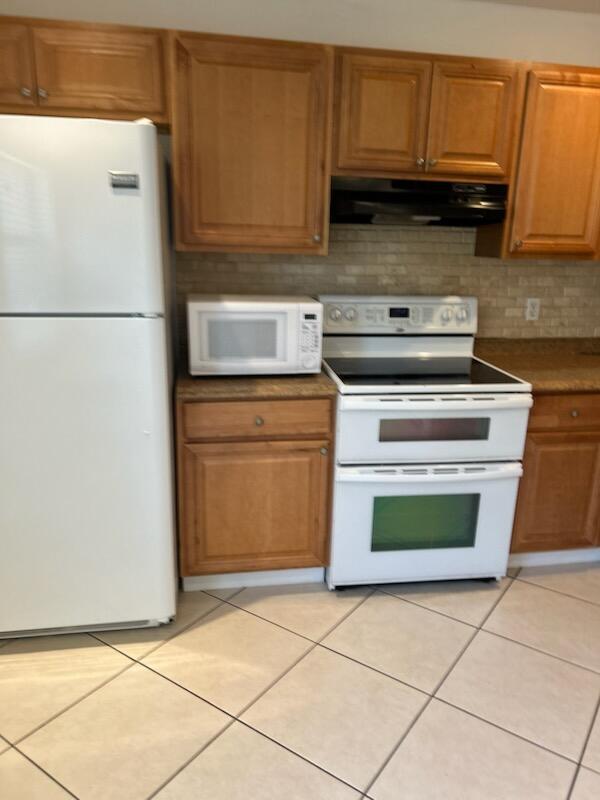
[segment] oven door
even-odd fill
[[[472,460],[509,460],[522,458],[529,411],[533,401],[530,394],[473,395],[461,395],[341,396],[338,406],[337,461],[342,464],[455,461]]]
[[[224,304],[203,304],[191,302],[188,306],[188,328],[190,371],[192,375],[229,374],[273,374],[292,371],[298,367],[299,340],[298,327],[298,309],[295,305],[277,307],[272,304],[248,303],[244,304],[234,303],[232,308],[226,308]]]
[[[389,467],[336,467],[331,562],[327,577],[330,588],[340,585],[503,576],[506,572],[518,484],[522,469],[520,463],[423,465]]]

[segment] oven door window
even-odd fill
[[[445,548],[458,548],[473,547],[475,543],[480,499],[480,494],[445,494],[435,495],[416,495],[374,497],[371,549],[373,552]]]
[[[455,418],[422,418],[400,419],[386,419],[380,420],[379,431],[379,442],[417,442],[440,441],[480,441],[489,439],[490,417]]]
[[[278,359],[278,322],[276,318],[248,319],[223,319],[213,318],[208,320],[208,358],[212,361],[238,361],[250,359],[273,360]]]

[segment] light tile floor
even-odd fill
[[[181,595],[177,621],[158,629],[15,640],[0,644],[0,799],[5,800],[150,800],[458,800],[600,800],[600,565],[526,570],[497,584],[470,581],[361,588],[332,593],[316,585],[200,592]]]

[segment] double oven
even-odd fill
[[[474,298],[325,296],[320,298],[324,305],[324,366],[338,387],[336,455],[331,561],[327,576],[329,587],[355,584],[465,578],[498,578],[505,575],[529,411],[532,404],[531,385],[472,356],[478,308]]]

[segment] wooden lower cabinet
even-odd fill
[[[516,552],[543,551],[586,547],[600,544],[600,429],[587,431],[575,430],[560,430],[528,433],[523,464],[524,472],[519,491],[511,551]]]
[[[256,401],[231,401],[227,403],[180,403],[178,414],[178,480],[180,572],[182,576],[261,570],[325,566],[328,560],[331,481],[331,437],[332,401],[327,399],[269,401],[260,424],[242,436],[231,437],[231,425],[220,429],[214,406],[226,405],[243,420],[248,413],[255,419]],[[294,432],[293,419],[300,405],[306,406],[307,426],[302,433]],[[214,422],[213,429],[189,425],[189,419],[198,419],[203,414]],[[328,428],[323,432],[322,417],[324,404],[328,409]],[[279,435],[268,433],[271,418],[277,422]],[[201,441],[191,438],[198,433],[205,438]],[[290,431],[285,428],[285,419],[289,419]]]

